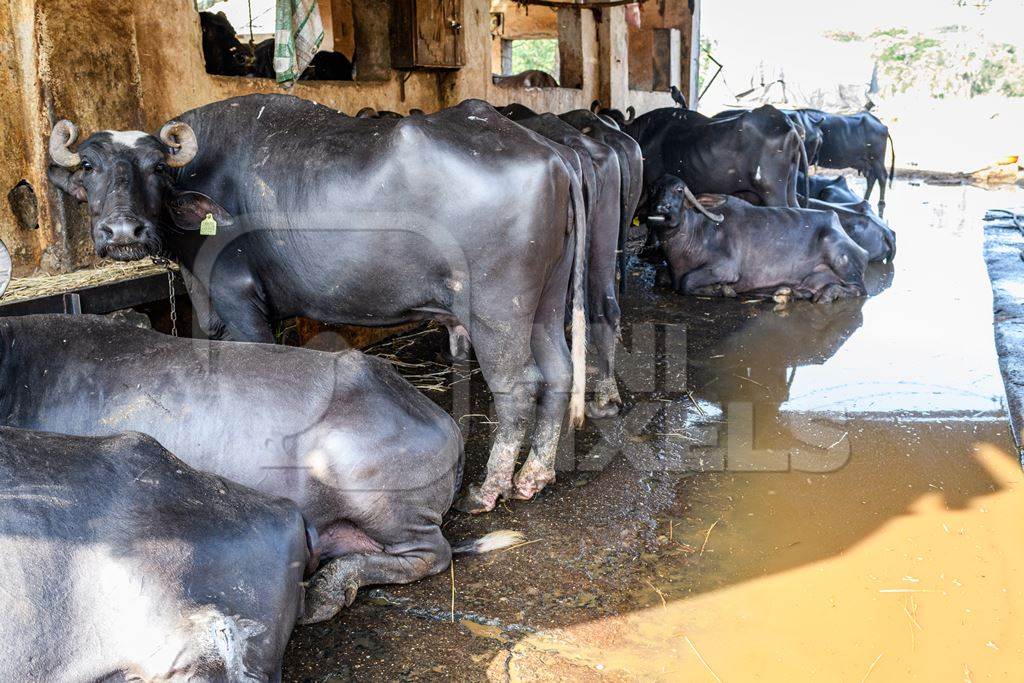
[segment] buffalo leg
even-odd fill
[[[470,513],[488,512],[494,508],[499,498],[508,497],[512,489],[512,478],[530,414],[535,403],[541,379],[539,371],[531,358],[529,338],[530,322],[520,321],[501,322],[510,332],[503,337],[500,332],[481,322],[475,322],[471,331],[476,356],[485,380],[492,393],[498,425],[489,457],[484,483],[470,485],[456,505],[457,509]],[[559,307],[559,315],[563,315],[563,309]]]
[[[596,373],[593,400],[586,405],[586,414],[592,418],[607,418],[617,414],[621,403],[614,376],[614,360],[621,316],[616,287],[616,242],[610,239],[615,231],[607,228],[614,226],[604,226],[605,230],[595,230],[591,237],[589,266],[587,274],[588,284],[588,294],[589,334]]]
[[[614,374],[614,357],[619,330],[620,312],[618,304],[613,295],[607,294],[599,300],[591,300],[591,310],[601,308],[599,313],[591,316],[590,331],[596,365],[597,377],[594,388],[594,398],[586,405],[587,416],[595,419],[611,417],[618,414],[621,403]]]
[[[678,284],[677,288],[680,293],[691,295],[699,294],[702,289],[712,285],[725,285],[738,281],[738,274],[730,272],[734,270],[726,264],[715,264],[696,269],[686,274]]]
[[[886,184],[887,184],[888,176],[883,160],[882,162],[878,162],[880,167],[875,169],[873,173],[879,180],[879,191],[880,193],[878,205],[878,213],[880,218],[884,217]]]
[[[876,179],[875,175],[873,171],[869,171],[866,176],[866,188],[864,198],[865,201],[869,201],[871,196],[873,192],[874,186]]]
[[[388,548],[383,552],[345,555],[328,562],[311,578],[306,590],[304,614],[298,623],[309,624],[324,621],[333,617],[343,608],[351,605],[359,588],[367,585],[408,583],[444,570],[451,562],[451,549],[438,526],[431,526],[412,541]]]
[[[537,405],[531,452],[516,476],[514,496],[519,499],[529,499],[555,479],[555,462],[561,429],[569,399],[572,377],[572,364],[560,315],[556,313],[549,321],[535,323],[532,345],[535,359],[543,377],[542,387]]]

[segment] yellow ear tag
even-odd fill
[[[640,224],[639,218],[638,217],[634,217],[632,224],[634,226],[639,226]]]
[[[200,235],[207,236],[212,236],[216,235],[218,225],[211,213],[207,213],[205,218],[200,222]]]

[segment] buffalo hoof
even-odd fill
[[[588,403],[586,407],[586,415],[592,419],[600,419],[613,417],[619,414],[622,403],[614,377],[605,377],[597,381],[594,393],[594,400]]]
[[[296,623],[304,625],[318,623],[332,619],[344,608],[350,607],[357,596],[359,585],[351,575],[347,577],[343,576],[347,567],[340,561],[325,566],[311,578],[306,589],[303,614]]]
[[[737,294],[733,287],[727,284],[722,284],[720,290],[721,296],[729,298],[736,298]]]
[[[655,286],[669,288],[673,287],[672,277],[667,268],[659,268],[656,273],[655,278]]]
[[[551,469],[538,465],[534,465],[528,460],[520,470],[515,479],[513,497],[520,500],[530,500],[548,484],[555,480],[555,472]]]
[[[586,403],[586,416],[591,419],[602,419],[614,417],[618,415],[620,411],[620,405],[615,402],[595,400]]]
[[[773,301],[778,304],[783,306],[789,303],[793,296],[793,290],[789,287],[781,287],[776,290],[772,297]]]
[[[492,511],[496,506],[500,495],[496,493],[485,492],[482,486],[477,484],[471,484],[466,490],[460,498],[454,503],[453,507],[461,512],[469,514],[479,514]]]

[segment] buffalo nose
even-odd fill
[[[138,219],[132,218],[119,218],[106,221],[100,226],[101,233],[111,242],[115,242],[137,241],[141,236],[144,230],[144,226]]]

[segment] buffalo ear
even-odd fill
[[[166,205],[173,221],[178,228],[187,231],[198,231],[207,214],[211,214],[219,226],[229,226],[234,224],[234,218],[222,207],[218,203],[208,196],[198,192],[187,191],[177,193]]]
[[[703,194],[698,197],[699,202],[704,208],[713,209],[720,207],[725,203],[726,199],[725,195],[709,194]]]
[[[83,171],[79,169],[74,171],[52,163],[47,170],[47,174],[50,181],[54,186],[73,197],[80,202],[87,202],[87,194],[82,181]]]

